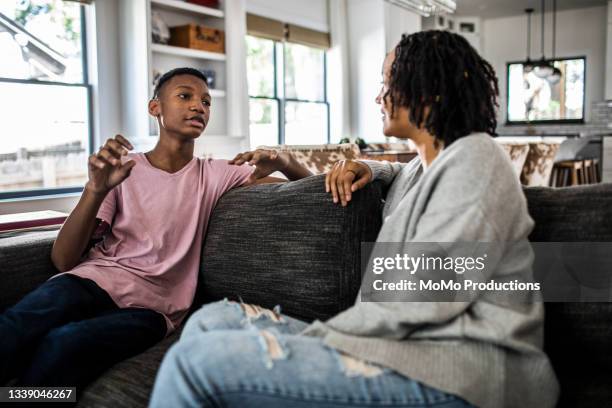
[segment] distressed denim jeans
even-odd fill
[[[271,311],[254,306],[225,301],[204,306],[189,319],[180,339],[165,356],[158,374],[149,407],[271,407],[430,407],[447,408],[470,407],[468,403],[456,396],[434,389],[384,368],[350,357],[324,345],[321,339],[296,334],[306,327],[306,323],[280,314],[278,310]]]

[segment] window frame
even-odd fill
[[[310,100],[306,100],[295,98],[287,98],[285,84],[286,74],[285,69],[286,59],[285,44],[290,43],[287,41],[280,41],[254,35],[247,35],[261,40],[272,41],[274,47],[273,56],[274,84],[274,96],[248,95],[249,100],[256,99],[271,101],[276,103],[278,111],[278,121],[277,125],[278,133],[278,137],[277,144],[284,145],[286,140],[285,117],[285,111],[287,103],[310,103],[320,105],[324,105],[326,109],[326,143],[329,144],[331,135],[330,116],[330,105],[328,97],[327,83],[328,79],[327,62],[327,50],[321,49],[323,52],[323,101]],[[281,52],[283,59],[282,64],[279,68],[278,56]],[[282,82],[282,97],[279,91],[279,81]],[[293,44],[302,45],[297,43],[291,43]],[[317,47],[307,46],[311,48]],[[281,74],[278,73],[282,70]]]
[[[585,124],[586,108],[587,78],[587,55],[582,56],[564,57],[558,57],[557,58],[545,60],[549,62],[572,60],[582,59],[584,62],[584,73],[582,113],[582,119],[563,119],[541,120],[537,120],[529,121],[525,120],[521,121],[511,121],[509,118],[510,86],[510,65],[523,64],[527,61],[512,61],[506,63],[506,90],[505,125],[508,126],[543,125],[549,125],[554,124],[561,125],[568,124],[566,125]],[[533,64],[539,61],[531,61]]]
[[[86,96],[88,123],[88,133],[87,137],[88,145],[88,155],[92,154],[94,143],[94,118],[92,106],[92,86],[89,80],[88,49],[87,48],[87,26],[85,6],[80,4],[81,33],[82,65],[83,78],[81,83],[70,83],[55,81],[44,81],[33,79],[21,79],[0,77],[0,82],[5,83],[15,83],[67,87],[65,86],[85,88],[86,92]],[[0,202],[10,200],[32,198],[51,196],[59,196],[77,193],[81,193],[85,186],[76,186],[74,187],[57,187],[51,188],[29,189],[10,191],[0,191]]]

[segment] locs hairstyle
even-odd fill
[[[153,95],[153,99],[158,98],[161,91],[165,83],[166,83],[172,78],[179,75],[191,75],[196,77],[204,81],[208,85],[207,79],[199,70],[192,68],[186,67],[181,68],[176,68],[169,71],[163,74],[158,81],[155,87]]]
[[[430,30],[402,36],[401,40],[395,49],[395,59],[391,68],[389,89],[385,96],[391,99],[393,116],[395,107],[400,106],[408,108],[411,122],[416,125],[421,125],[438,140],[448,146],[458,139],[474,132],[484,132],[494,136],[497,123],[496,116],[498,89],[498,81],[493,67],[478,54],[464,38],[459,35],[444,31]],[[428,115],[425,108],[429,109]]]

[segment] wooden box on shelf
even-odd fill
[[[212,52],[221,53],[225,53],[225,35],[223,30],[211,28],[194,24],[190,24],[181,26],[171,27],[171,33],[170,44],[176,46]]]

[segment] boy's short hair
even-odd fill
[[[207,79],[202,72],[194,68],[184,67],[173,69],[163,74],[159,79],[155,87],[153,95],[153,99],[158,98],[159,94],[165,83],[169,81],[172,78],[179,75],[191,75],[196,77],[204,81],[208,85]]]

